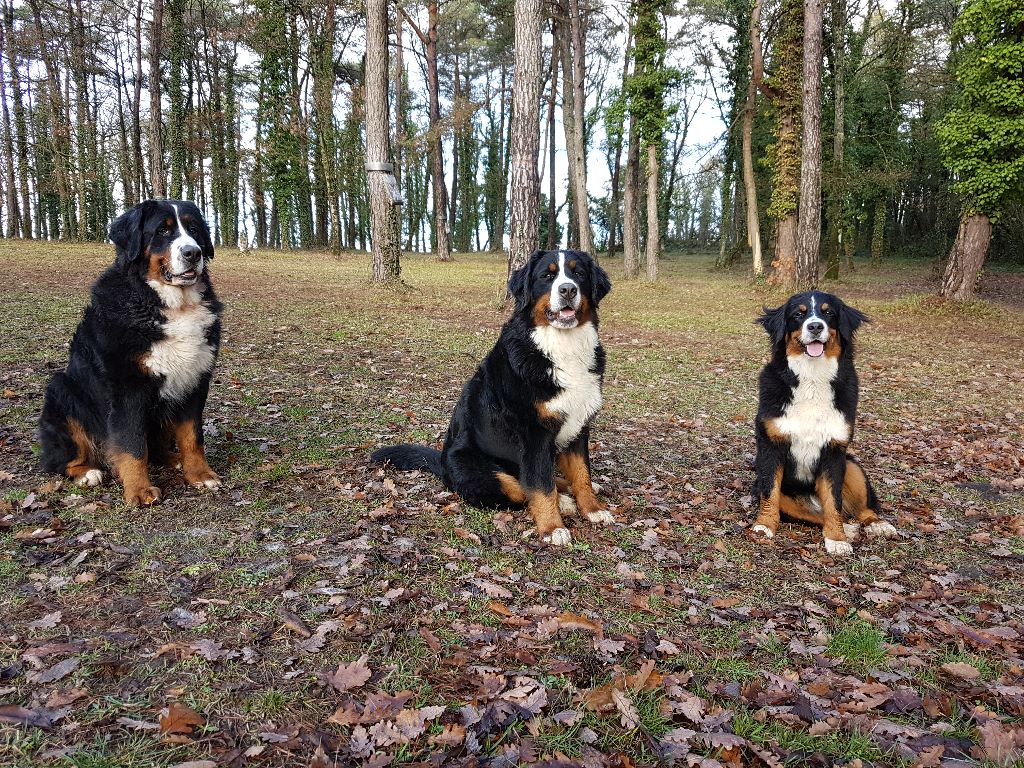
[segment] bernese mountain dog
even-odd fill
[[[591,422],[601,407],[605,354],[598,337],[598,305],[612,287],[606,272],[586,253],[578,251],[536,251],[527,264],[513,273],[507,286],[517,305],[495,345],[466,384],[451,419],[442,450],[417,445],[401,445],[377,450],[370,459],[405,470],[426,470],[439,477],[446,487],[477,507],[527,508],[543,541],[560,547],[572,541],[561,515],[580,511],[590,522],[608,524],[614,519],[597,498],[591,479],[588,441]],[[556,467],[563,476],[556,479]]]
[[[202,417],[219,345],[222,307],[209,280],[208,265],[215,254],[209,229],[198,207],[190,201],[146,200],[114,220],[108,234],[116,249],[116,261],[93,284],[90,300],[72,340],[67,369],[53,376],[47,388],[40,423],[41,460],[45,471],[64,474],[85,487],[102,484],[107,467],[120,478],[128,505],[150,505],[160,500],[161,492],[149,480],[149,464],[155,462],[181,466],[186,480],[197,487],[217,488],[220,481],[205,459]]]
[[[869,318],[831,294],[815,291],[793,295],[783,306],[765,310],[759,321],[772,339],[771,359],[759,374],[759,406],[756,421],[756,470],[760,509],[753,531],[772,538],[779,523],[780,515],[822,526],[826,552],[835,555],[852,554],[851,542],[863,525],[870,536],[892,536],[897,529],[879,518],[880,503],[860,464],[847,451],[853,436],[858,400],[858,380],[854,364],[854,333]]]

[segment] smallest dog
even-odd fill
[[[759,321],[772,339],[772,358],[760,373],[759,406],[756,422],[757,448],[756,467],[760,509],[753,531],[772,538],[782,515],[823,527],[825,550],[832,555],[849,555],[853,551],[849,540],[857,535],[862,524],[870,536],[890,536],[896,533],[894,526],[879,519],[879,502],[861,466],[846,451],[853,436],[858,398],[858,380],[854,365],[853,336],[866,316],[830,294],[814,291],[792,296],[783,306],[765,311]],[[844,517],[857,522],[844,524]]]
[[[146,200],[111,223],[110,238],[116,247],[116,261],[93,284],[91,300],[72,339],[67,369],[53,376],[47,388],[40,424],[41,459],[45,471],[64,474],[85,487],[102,484],[106,466],[112,469],[123,483],[125,500],[129,505],[152,504],[160,499],[160,490],[149,482],[149,463],[181,464],[186,481],[198,487],[217,488],[219,480],[206,461],[203,445],[202,414],[219,345],[221,305],[213,291],[206,268],[214,253],[209,230],[197,206],[191,202]]]

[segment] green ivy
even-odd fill
[[[952,42],[955,48],[956,76],[960,91],[957,107],[945,115],[936,129],[946,166],[955,176],[954,189],[961,197],[965,215],[984,214],[996,221],[1009,201],[1024,197],[1024,5],[1018,0],[971,0],[953,26]]]

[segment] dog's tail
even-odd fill
[[[375,463],[389,463],[398,470],[426,470],[440,478],[442,474],[442,454],[439,450],[425,446],[409,444],[403,444],[397,446],[382,448],[371,454],[371,461]]]

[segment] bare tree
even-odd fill
[[[593,252],[593,239],[589,216],[589,199],[587,193],[585,143],[584,137],[585,129],[585,21],[582,16],[579,0],[566,0],[565,8],[568,19],[569,36],[560,46],[563,74],[563,124],[566,140],[569,176],[574,211],[579,233],[579,249],[588,252]]]
[[[758,276],[763,275],[764,270],[756,185],[752,155],[752,134],[757,92],[763,80],[763,55],[760,36],[760,23],[762,7],[762,0],[755,0],[750,23],[750,38],[752,53],[752,69],[748,87],[742,126],[742,152],[743,176],[746,204],[747,232],[748,243],[752,250],[753,272]]]
[[[539,214],[538,207],[539,193],[538,158],[540,139],[539,109],[542,61],[541,55],[542,0],[515,0],[513,99],[511,125],[510,233],[509,273],[526,264],[538,244]]]
[[[150,127],[150,175],[153,198],[166,198],[166,183],[163,162],[163,141],[161,91],[160,85],[164,0],[153,0],[153,19],[150,33],[149,56]]]
[[[821,76],[822,54],[822,0],[804,0],[804,17],[805,23],[803,65],[803,134],[801,168],[796,283],[798,288],[807,289],[815,286],[818,280],[821,213]]]
[[[391,283],[400,280],[399,222],[392,194],[398,194],[390,159],[389,122],[388,31],[388,0],[366,0],[366,44],[364,81],[366,152],[370,205],[373,263],[372,278],[374,283]]]
[[[444,172],[444,165],[442,143],[442,127],[440,115],[437,41],[438,41],[439,0],[427,0],[428,20],[427,33],[423,32],[415,20],[411,18],[403,8],[399,7],[411,27],[424,46],[426,54],[428,99],[429,107],[429,140],[431,157],[433,201],[436,235],[436,255],[439,261],[449,261],[451,257],[447,212],[448,198]]]

